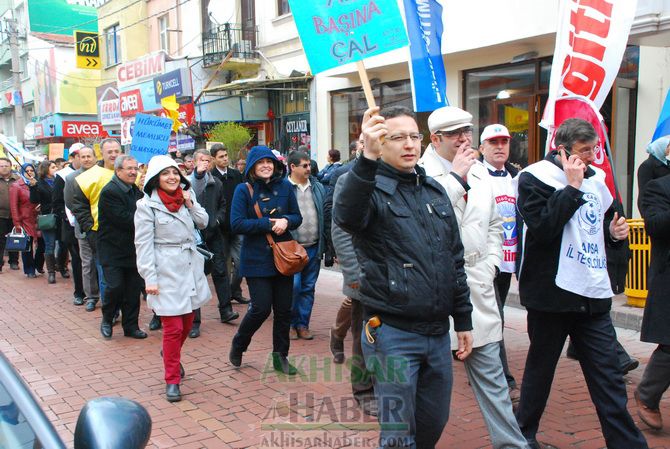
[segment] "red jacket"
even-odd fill
[[[10,185],[10,206],[13,222],[16,227],[22,227],[26,233],[34,238],[41,237],[41,233],[37,228],[37,220],[38,212],[36,209],[37,205],[30,202],[30,193],[29,188],[21,178]]]

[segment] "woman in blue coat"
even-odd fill
[[[256,146],[249,151],[244,177],[247,182],[238,185],[234,193],[231,211],[231,229],[235,233],[244,235],[240,259],[240,275],[246,278],[251,298],[249,308],[232,342],[229,358],[231,363],[238,368],[241,364],[242,355],[247,349],[254,334],[273,311],[273,350],[272,357],[274,369],[285,374],[296,374],[296,369],[288,363],[289,339],[293,282],[293,276],[285,276],[279,273],[274,264],[273,253],[266,239],[266,234],[270,233],[275,241],[285,241],[293,239],[289,231],[298,228],[302,221],[296,197],[290,183],[285,177],[285,167],[266,146]],[[254,209],[257,202],[263,218],[259,218]],[[254,194],[250,195],[249,184]]]

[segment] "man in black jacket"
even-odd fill
[[[116,158],[114,165],[115,173],[110,182],[102,189],[99,200],[99,224],[96,242],[100,264],[103,268],[106,283],[105,296],[102,305],[101,335],[108,340],[112,337],[112,323],[117,307],[122,309],[122,325],[125,336],[140,339],[146,338],[147,334],[139,328],[138,322],[141,291],[143,287],[143,281],[137,270],[136,263],[134,215],[137,201],[144,196],[135,183],[138,173],[138,163],[132,156],[123,155]]]
[[[623,217],[619,217],[612,206],[613,198],[606,185],[604,171],[589,165],[595,160],[598,138],[592,126],[582,119],[568,119],[558,128],[554,139],[557,150],[549,153],[545,159],[522,170],[518,177],[517,207],[524,221],[524,245],[519,280],[520,301],[527,309],[528,336],[530,341],[524,373],[517,419],[522,432],[533,448],[540,447],[535,437],[550,391],[556,365],[568,334],[580,356],[580,364],[601,424],[607,447],[611,449],[647,449],[646,441],[633,421],[626,407],[627,393],[616,351],[616,337],[610,315],[612,291],[607,269],[605,245],[621,245],[628,235],[628,225]]]
[[[207,150],[197,150],[194,154],[195,167],[189,179],[196,195],[197,200],[205,209],[209,217],[208,225],[201,233],[208,250],[214,254],[211,263],[211,273],[219,303],[220,320],[223,324],[239,318],[239,313],[232,310],[230,289],[224,244],[221,228],[223,224],[228,221],[226,202],[222,183],[209,172],[209,167],[213,158]],[[200,335],[201,311],[197,309],[189,337],[196,338]]]
[[[85,294],[83,286],[82,269],[82,264],[79,252],[79,246],[74,231],[74,217],[70,211],[66,211],[64,193],[66,178],[72,173],[81,168],[79,151],[86,147],[80,143],[74,143],[69,150],[68,155],[71,165],[56,172],[52,194],[52,205],[53,211],[57,216],[59,223],[60,235],[57,235],[61,246],[61,252],[68,252],[70,256],[72,268],[72,276],[74,283],[73,305],[83,305]],[[66,266],[61,265],[61,269],[67,270]],[[66,277],[64,271],[61,271],[62,276]]]
[[[211,174],[222,182],[226,205],[225,220],[222,224],[220,231],[222,235],[224,244],[224,252],[227,261],[231,260],[233,268],[230,287],[231,299],[246,305],[249,301],[242,297],[241,285],[242,279],[239,275],[239,270],[240,254],[242,242],[242,236],[234,234],[231,229],[229,219],[233,196],[236,186],[242,182],[242,174],[238,171],[228,166],[229,162],[228,152],[222,144],[213,144],[210,150],[210,154],[213,159],[213,166],[211,169]]]
[[[433,448],[439,439],[448,419],[452,382],[452,375],[448,317],[453,317],[458,339],[457,357],[463,361],[472,350],[472,310],[464,267],[463,249],[454,212],[443,188],[417,165],[422,137],[412,111],[403,107],[392,107],[380,112],[377,107],[365,111],[362,128],[366,144],[362,155],[342,183],[342,189],[333,206],[333,222],[352,234],[354,247],[360,266],[360,299],[364,309],[363,351],[368,369],[374,373],[380,421],[383,425],[380,436],[380,447],[410,447]]]

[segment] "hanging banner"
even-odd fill
[[[654,134],[651,140],[652,142],[661,137],[670,135],[670,89],[666,96],[664,104],[660,114]]]
[[[404,0],[405,15],[410,45],[410,74],[412,86],[414,110],[418,112],[431,112],[441,107],[450,105],[446,96],[447,81],[441,49],[443,26],[442,16],[443,6],[440,0]]]
[[[585,97],[592,101],[599,110],[608,95],[619,70],[636,10],[637,0],[615,0],[603,1],[581,0],[562,0],[560,4],[559,19],[550,82],[548,101],[540,124],[551,132],[553,127],[561,124],[554,118],[554,102],[565,95],[576,95]]]
[[[140,163],[148,163],[153,156],[158,155],[167,154],[172,124],[172,120],[140,113],[135,116],[135,125],[132,134],[132,141],[130,154]]]
[[[407,37],[404,24],[396,0],[288,0],[312,74],[318,73],[344,64],[358,61],[407,45]]]

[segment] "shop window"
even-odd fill
[[[121,50],[121,37],[118,23],[104,30],[106,45],[106,66],[109,67],[121,63],[122,59]]]

